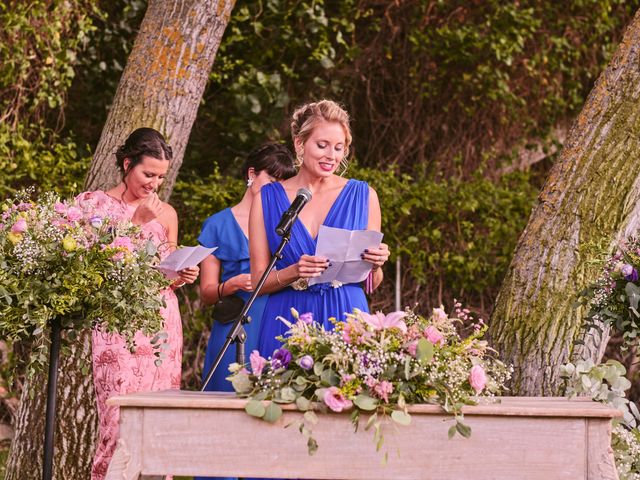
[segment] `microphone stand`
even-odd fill
[[[286,245],[290,241],[291,231],[291,226],[282,236],[281,243],[273,254],[269,263],[252,294],[244,306],[238,317],[234,321],[226,340],[206,375],[201,391],[205,391],[208,384],[226,352],[231,344],[235,342],[236,350],[236,362],[242,366],[245,362],[245,342],[247,335],[243,325],[249,322],[250,318],[247,314],[258,295],[270,273],[274,267],[277,260],[282,258],[282,252]]]

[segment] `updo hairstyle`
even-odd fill
[[[172,149],[166,142],[165,138],[157,130],[150,128],[140,128],[133,131],[115,153],[116,159],[116,163],[123,176],[126,177],[130,170],[140,163],[144,155],[160,160],[172,161]],[[124,161],[127,157],[130,161],[129,167],[125,170]]]
[[[341,163],[344,170],[346,170],[346,164],[352,137],[350,126],[350,119],[348,113],[337,103],[331,100],[324,99],[317,102],[308,103],[296,109],[292,115],[291,128],[291,133],[294,144],[297,138],[303,144],[307,141],[316,125],[323,120],[329,122],[338,122],[342,127],[345,134],[345,150],[343,159]],[[298,158],[299,164],[302,160]]]
[[[266,143],[256,148],[249,153],[242,166],[242,174],[245,181],[248,180],[248,172],[250,168],[254,169],[256,175],[265,170],[271,177],[280,180],[288,179],[296,174],[296,170],[293,157],[290,151],[286,146],[275,143]]]

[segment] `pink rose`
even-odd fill
[[[407,345],[407,352],[413,357],[417,356],[416,355],[417,348],[418,342],[417,340],[414,340]]]
[[[426,329],[424,334],[427,340],[434,344],[444,345],[445,341],[444,337],[440,331],[432,325]]]
[[[324,402],[332,411],[339,412],[350,409],[353,405],[351,401],[346,398],[338,387],[332,386],[327,389],[324,394],[323,399]]]
[[[267,360],[261,356],[257,350],[253,350],[250,355],[250,361],[251,367],[253,374],[259,377],[261,375],[264,368],[267,363]]]
[[[76,221],[82,218],[82,212],[79,208],[75,207],[71,206],[73,207],[69,207],[66,213],[66,217],[71,221]]]
[[[14,233],[19,234],[24,233],[27,229],[27,223],[25,219],[23,218],[19,218],[14,224],[11,229],[11,232]]]
[[[471,386],[476,392],[478,394],[485,388],[487,381],[486,375],[483,367],[479,365],[474,365],[471,370],[469,377],[469,382]]]
[[[54,210],[59,214],[63,214],[67,211],[67,207],[64,203],[58,202],[57,201],[54,205]]]

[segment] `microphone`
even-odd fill
[[[275,230],[278,235],[281,236],[290,231],[291,228],[303,207],[311,200],[312,194],[307,188],[300,188],[297,192],[296,197],[293,201],[290,206],[283,214]]]

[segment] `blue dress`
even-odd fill
[[[345,284],[338,288],[334,288],[329,284],[315,284],[302,292],[289,287],[269,295],[264,311],[259,338],[259,350],[264,357],[270,356],[281,344],[275,337],[284,334],[289,328],[276,317],[281,316],[292,321],[291,306],[301,314],[311,312],[315,321],[321,323],[328,330],[333,328],[333,324],[327,320],[331,317],[344,321],[345,313],[351,313],[355,307],[368,313],[366,297],[361,284]],[[346,184],[331,207],[323,224],[330,227],[354,230],[366,230],[368,225],[369,199],[368,183],[351,179]],[[275,229],[284,211],[291,205],[283,186],[279,183],[270,183],[261,188],[264,221],[270,250],[274,253],[282,238],[275,233]],[[283,256],[276,264],[276,269],[282,269],[297,262],[302,254],[314,255],[317,240],[312,237],[302,222],[298,218],[292,227],[291,239],[283,251]]]
[[[211,216],[205,220],[198,241],[205,247],[219,247],[213,254],[221,263],[222,273],[221,282],[237,275],[250,273],[248,240],[232,213],[230,207]],[[247,360],[252,350],[258,349],[258,337],[263,310],[267,300],[267,296],[257,297],[248,313],[252,321],[244,326],[248,336],[245,343],[245,352]],[[214,321],[206,351],[203,372],[203,380],[224,343],[233,323],[224,324]],[[227,366],[235,361],[235,348],[232,344],[227,351],[207,387],[206,391],[233,391],[232,384],[225,379],[230,374]],[[250,296],[250,292],[240,290],[235,293],[246,302]]]

